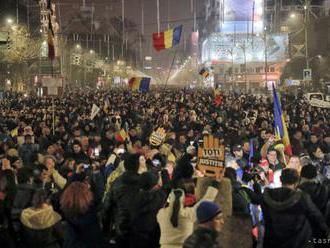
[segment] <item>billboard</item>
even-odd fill
[[[263,32],[263,0],[225,0],[223,8],[224,18],[223,23],[219,27],[220,30],[216,30],[219,32],[230,33],[248,33],[246,32],[252,33],[252,31],[255,33],[259,33]]]
[[[265,42],[264,37],[259,36],[255,36],[252,38],[247,39],[246,35],[242,34],[232,35],[229,34],[213,33],[209,38],[204,41],[202,47],[202,63],[209,62],[228,63],[243,64],[245,60],[248,62],[264,62],[265,58]],[[288,55],[288,34],[273,34],[267,36],[267,60],[270,62],[280,62],[285,60]]]

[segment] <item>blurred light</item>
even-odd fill
[[[290,16],[290,18],[295,18],[296,16],[296,14],[295,13],[291,13]]]
[[[28,97],[27,93],[26,92],[23,96],[26,98],[27,97]]]
[[[43,45],[47,45],[47,41],[43,41],[42,43]]]
[[[286,62],[290,62],[292,60],[288,58],[287,60],[286,58]]]
[[[92,54],[94,53],[94,50],[90,50],[89,53]]]
[[[305,4],[304,6],[304,10],[307,10],[307,6]]]
[[[44,32],[41,30],[43,29],[38,30],[40,31],[40,33]]]
[[[76,48],[79,49],[81,48],[80,44],[76,44]],[[91,51],[92,51],[92,50],[91,49]]]
[[[145,66],[144,69],[149,70],[153,68],[150,66]]]
[[[320,60],[322,57],[322,55],[317,55],[317,56]]]
[[[150,56],[146,56],[145,59],[147,61],[151,61],[152,59],[152,57]]]
[[[12,24],[13,23],[13,19],[9,18],[6,20],[7,24]]]

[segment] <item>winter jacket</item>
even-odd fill
[[[149,247],[147,248],[159,247],[160,231],[159,226],[157,222],[157,214],[160,209],[165,205],[167,199],[170,192],[169,182],[165,183],[164,177],[162,177],[164,185],[158,189],[154,189],[147,191],[141,189],[133,199],[131,214],[132,212],[130,226],[131,224],[131,232],[129,236],[131,241],[130,243],[131,247],[138,248]]]
[[[197,219],[196,214],[196,210],[200,203],[201,202],[206,200],[209,201],[214,201],[217,195],[218,191],[215,187],[208,187],[206,193],[200,201],[193,207],[184,208],[184,193],[180,199],[180,210],[178,220],[178,227],[174,228],[170,220],[175,199],[174,193],[172,191],[169,197],[169,206],[165,208],[160,209],[157,215],[157,220],[160,226],[161,233],[160,244],[162,248],[171,248],[182,247],[183,244],[186,238],[193,233],[193,226]]]
[[[64,239],[64,243],[63,248],[99,248],[103,246],[103,238],[100,226],[98,222],[97,212],[95,204],[90,206],[89,210],[84,214],[73,218],[67,218],[66,221],[68,222],[65,230]]]
[[[130,171],[126,171],[120,176],[115,180],[110,190],[107,194],[104,201],[103,215],[104,215],[103,223],[104,227],[104,231],[108,232],[110,227],[113,225],[114,228],[118,237],[123,237],[130,232],[131,209],[131,205],[133,198],[139,191],[138,183],[139,179],[139,175],[136,173]]]
[[[17,190],[11,211],[11,217],[14,222],[20,221],[19,220],[22,210],[31,206],[31,203],[33,195],[35,191],[35,186],[30,184],[18,184],[17,186]]]
[[[296,248],[305,247],[313,237],[312,225],[316,227],[326,235],[329,230],[321,213],[313,203],[309,195],[302,191],[289,189],[289,188],[282,187],[280,188],[270,189],[266,188],[262,196],[258,200],[251,195],[250,195],[253,203],[261,204],[265,223],[265,228],[264,247],[271,248]]]
[[[193,234],[188,237],[185,241],[183,245],[183,248],[200,248],[200,247],[204,248],[209,247],[216,248],[220,248],[220,240],[219,233],[216,231],[212,229],[200,227],[193,232]]]
[[[28,248],[61,248],[61,239],[60,230],[59,223],[60,225],[61,216],[53,210],[52,206],[48,206],[45,208],[40,209],[28,208],[23,210],[21,216],[21,221],[23,225],[23,240],[27,247]]]
[[[301,184],[298,187],[303,191],[309,194],[313,202],[317,207],[323,215],[326,214],[327,208],[328,203],[329,205],[330,197],[330,190],[329,185],[323,184],[315,180],[309,180],[303,179]]]

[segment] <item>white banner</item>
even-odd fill
[[[324,108],[330,108],[330,102],[325,101],[317,99],[311,99],[309,102],[311,106],[315,107]]]

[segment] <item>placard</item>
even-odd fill
[[[223,176],[224,166],[224,161],[225,155],[224,157],[225,150],[224,145],[220,144],[219,139],[214,137],[213,135],[208,135],[203,137],[203,144],[201,144],[198,148],[198,169],[200,170],[207,176],[213,177],[220,178]]]

